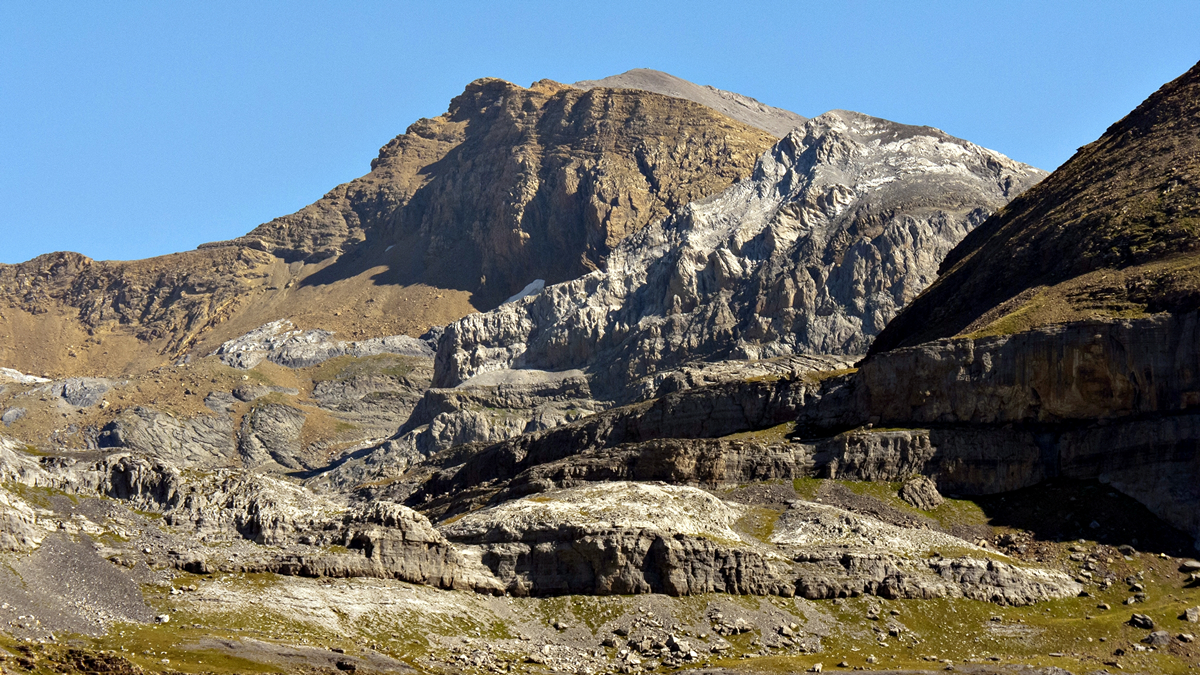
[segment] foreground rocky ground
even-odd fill
[[[706,490],[629,483],[619,501],[631,512],[612,512],[613,489],[598,496],[579,489],[547,493],[444,522],[435,532],[376,518],[374,540],[386,548],[388,526],[408,533],[404,544],[391,539],[392,562],[423,531],[425,583],[409,583],[360,566],[367,561],[387,566],[389,558],[334,544],[300,545],[291,529],[284,490],[245,510],[241,536],[206,518],[144,509],[162,495],[84,496],[80,484],[50,488],[9,481],[1,494],[28,517],[6,527],[26,535],[25,543],[10,541],[0,574],[1,666],[6,672],[506,672],[661,672],[681,668],[710,672],[793,672],[810,668],[982,672],[1116,671],[1186,672],[1200,662],[1195,636],[1200,602],[1200,565],[1190,561],[1190,538],[1159,521],[1140,505],[1096,482],[1059,481],[977,500],[946,498],[900,483],[800,479],[723,485]],[[847,576],[859,584],[827,595],[807,592],[802,578],[791,590],[750,588],[727,593],[617,589],[617,595],[567,594],[533,597],[486,587],[506,575],[486,570],[486,550],[472,564],[469,547],[506,549],[512,562],[514,542],[472,535],[496,518],[512,533],[551,528],[564,509],[615,545],[632,530],[669,527],[676,543],[740,549],[742,582],[754,582],[744,559],[771,542],[802,542],[811,566],[824,545],[860,561]],[[1054,598],[976,598],[943,587],[928,597],[910,597],[870,583],[871,564],[890,559],[893,574],[931,582],[945,578],[912,567],[978,561],[1024,580],[1015,589],[1040,579]],[[355,527],[341,504],[323,504],[330,526],[307,528],[334,538]],[[994,579],[978,577],[957,588],[1005,588]],[[465,555],[431,556],[448,539]],[[607,510],[600,518],[580,519],[578,510]],[[526,569],[533,584],[562,576],[555,577]],[[308,571],[281,564],[308,557]],[[59,461],[33,461],[49,475]],[[7,462],[32,470],[28,455]],[[109,475],[136,476],[130,465]],[[1076,512],[1106,524],[1079,522]],[[460,571],[444,574],[455,559]]]

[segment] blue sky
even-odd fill
[[[0,262],[18,262],[49,251],[74,250],[98,259],[128,259],[168,253],[243,234],[258,224],[311,203],[335,185],[366,173],[379,148],[418,118],[439,115],[467,82],[482,76],[500,77],[524,85],[545,77],[570,83],[648,66],[812,116],[839,107],[904,122],[931,125],[1043,168],[1053,169],[1160,86],[1200,60],[1200,2],[800,2],[374,2],[167,2],[75,3],[0,1]]]

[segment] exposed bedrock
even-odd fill
[[[1070,422],[1148,414],[1168,414],[1189,409],[1200,409],[1200,314],[1193,312],[1180,315],[1156,315],[1144,319],[1082,322],[1045,327],[1009,336],[974,339],[947,339],[877,355],[863,363],[854,378],[856,413],[877,424],[919,425],[941,423],[1003,424],[1013,422]]]
[[[892,317],[935,278],[940,260],[977,224],[1045,173],[928,127],[911,127],[845,111],[832,111],[804,123],[758,159],[752,176],[709,198],[694,202],[626,238],[607,255],[606,268],[448,325],[439,339],[434,384],[450,387],[485,372],[504,369],[585,370],[594,376],[593,387],[611,398],[639,378],[695,360],[758,359],[797,353],[860,353]]]
[[[767,381],[815,378],[814,373],[843,370],[853,363],[852,358],[826,355],[795,355],[762,360],[688,364],[677,369],[655,373],[631,384],[626,391],[629,401],[596,400],[585,372],[574,370],[552,372],[526,369],[493,371],[481,374],[455,387],[428,389],[406,422],[389,440],[322,473],[310,484],[343,488],[396,478],[423,459],[459,445],[471,443],[494,444],[527,433],[544,431],[567,424],[623,403],[640,402],[696,388],[754,380]]]
[[[520,471],[510,478],[497,476],[421,504],[417,498],[409,502],[428,513],[449,514],[508,499],[559,488],[616,480],[661,481],[673,484],[710,486],[811,477],[898,482],[920,475],[930,476],[941,490],[972,493],[997,493],[1027,487],[1051,475],[1043,464],[1043,453],[1029,433],[1009,430],[929,429],[848,432],[834,437],[800,442],[760,442],[748,440],[696,439],[660,439],[601,448],[569,444],[558,449],[558,458],[539,462],[528,459]]]
[[[558,428],[527,434],[489,446],[473,446],[451,450],[455,458],[462,457],[461,466],[447,465],[434,456],[427,468],[434,472],[405,502],[411,505],[424,505],[431,500],[443,496],[458,498],[458,493],[492,481],[510,479],[527,468],[568,457],[587,449],[596,449],[661,438],[714,438],[749,429],[771,427],[791,420],[815,385],[798,380],[744,381],[693,389],[646,402],[610,410]]]
[[[1105,480],[1146,505],[1152,512],[1193,535],[1200,536],[1200,364],[1200,314],[1193,312],[1129,320],[1091,321],[1051,326],[1009,336],[942,340],[872,356],[854,374],[828,380],[798,416],[798,431],[804,436],[819,436],[838,430],[873,425],[885,427],[932,427],[944,439],[974,432],[979,443],[951,452],[944,442],[938,442],[938,486],[962,492],[985,493],[1027,486],[1051,476]]]
[[[271,403],[252,408],[243,418],[238,450],[246,467],[254,467],[273,461],[289,469],[298,470],[311,463],[302,453],[301,434],[307,414],[297,408],[282,404]]]
[[[697,488],[625,482],[616,482],[550,492],[534,498],[517,499],[466,516],[441,528],[449,540],[479,551],[480,558],[511,594],[538,595],[570,593],[617,594],[657,592],[678,595],[714,592],[793,595],[822,598],[869,594],[900,598],[970,597],[999,603],[1024,604],[1077,593],[1080,587],[1064,574],[1047,570],[1023,569],[979,555],[949,560],[927,554],[934,547],[975,548],[969,543],[945,533],[897,527],[832,507],[798,501],[779,521],[769,544],[740,534],[734,528],[744,509]]]
[[[739,514],[737,510],[702,490],[634,483],[615,483],[555,493],[539,500],[515,500],[485,512],[469,515],[442,530],[452,542],[482,547],[482,561],[506,583],[508,592],[521,595],[578,593],[599,594],[665,593],[674,595],[721,592],[744,594],[792,594],[787,578],[790,561],[768,550],[756,550],[742,541],[732,528]]]
[[[153,409],[139,406],[125,411],[103,428],[97,439],[100,448],[123,448],[145,457],[157,457],[181,467],[203,466],[227,466],[236,463],[238,456],[232,419],[227,415],[202,415],[183,420]]]
[[[197,572],[215,571],[272,572],[291,575],[390,578],[442,587],[495,592],[500,588],[487,570],[465,559],[422,515],[402,505],[381,500],[357,505],[314,493],[285,479],[243,470],[220,470],[206,474],[185,473],[165,462],[121,453],[90,461],[48,457],[37,459],[0,445],[0,477],[29,486],[51,488],[75,495],[117,499],[128,507],[163,515],[163,522],[180,535],[171,554],[158,562]],[[62,523],[0,488],[0,549],[22,550],[36,547],[49,532],[64,528]],[[123,551],[119,541],[109,557],[140,556],[141,551]],[[241,542],[242,547],[211,546]]]

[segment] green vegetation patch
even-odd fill
[[[789,436],[795,431],[796,425],[796,421],[791,421],[776,426],[760,430],[741,432],[729,435],[722,438],[722,440],[733,440],[752,441],[768,443],[787,441]]]
[[[406,377],[414,370],[416,358],[390,354],[381,354],[372,356],[360,357],[345,355],[328,360],[312,369],[311,378],[314,383],[328,381],[342,381],[364,376],[379,375],[400,378]]]

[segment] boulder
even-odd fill
[[[919,509],[927,511],[935,509],[945,501],[937,489],[936,485],[927,476],[916,475],[905,481],[899,492],[900,498]]]

